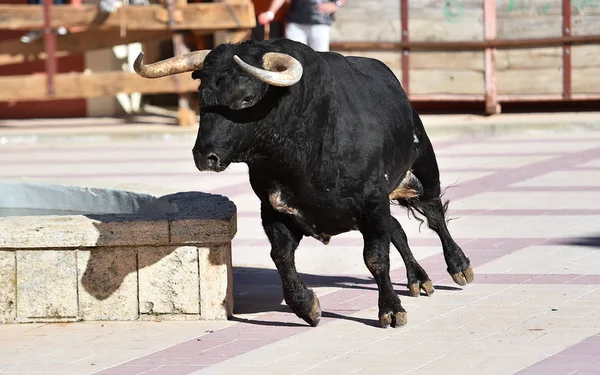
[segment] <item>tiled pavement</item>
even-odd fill
[[[358,232],[334,237],[328,247],[306,238],[297,252],[297,264],[303,280],[319,294],[324,317],[318,328],[309,328],[282,303],[279,280],[269,257],[269,247],[260,225],[257,202],[248,185],[245,167],[236,165],[222,174],[198,173],[190,157],[194,136],[161,141],[128,139],[109,142],[0,144],[0,178],[33,180],[104,187],[117,187],[160,194],[178,191],[199,190],[226,195],[238,205],[238,233],[234,241],[236,317],[230,322],[124,322],[10,325],[0,327],[0,374],[140,374],[379,374],[387,371],[396,374],[600,374],[600,132],[540,132],[490,137],[434,137],[444,185],[453,185],[445,194],[450,200],[450,230],[472,261],[476,281],[465,288],[454,285],[446,273],[438,238],[399,208],[393,210],[407,232],[413,251],[433,280],[437,290],[432,297],[407,297],[404,268],[397,252],[392,251],[393,278],[408,314],[408,325],[400,329],[376,329],[377,290],[362,260],[362,244]]]

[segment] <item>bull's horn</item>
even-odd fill
[[[133,65],[135,72],[139,75],[145,78],[158,78],[180,73],[198,70],[202,67],[205,58],[211,50],[199,50],[153,63],[154,64],[144,65],[143,61],[144,53],[140,52]]]
[[[263,64],[265,69],[258,68],[248,64],[236,55],[234,55],[235,62],[245,71],[249,74],[271,85],[284,87],[293,85],[301,79],[303,73],[303,69],[301,63],[290,55],[280,53],[268,52],[263,57]]]

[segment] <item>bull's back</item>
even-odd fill
[[[347,57],[334,53],[327,53],[322,55],[330,67],[335,80],[335,88],[340,116],[344,124],[344,131],[352,134],[356,137],[369,140],[360,145],[370,148],[372,152],[381,155],[387,174],[402,173],[410,165],[414,138],[413,109],[406,94],[396,76],[385,64],[378,60],[361,57]]]

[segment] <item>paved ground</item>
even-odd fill
[[[283,305],[278,277],[269,257],[269,247],[260,225],[257,200],[249,188],[245,167],[238,165],[221,174],[197,173],[190,155],[194,137],[188,130],[169,137],[101,137],[33,142],[31,128],[19,139],[0,128],[0,179],[42,181],[103,187],[116,187],[161,194],[179,191],[199,190],[227,195],[239,206],[238,230],[233,249],[236,297],[235,319],[227,322],[122,322],[12,325],[0,326],[0,374],[189,374],[379,374],[387,372],[398,374],[600,374],[600,132],[580,127],[578,132],[539,128],[535,131],[522,131],[505,135],[468,136],[437,133],[433,138],[442,170],[443,185],[454,185],[445,194],[450,200],[450,230],[470,258],[475,270],[475,283],[463,288],[453,284],[445,269],[438,238],[399,208],[393,210],[405,228],[413,251],[436,285],[434,296],[407,297],[404,268],[397,252],[392,253],[393,278],[408,314],[408,325],[400,329],[377,329],[377,290],[362,260],[361,238],[355,232],[335,237],[327,247],[310,238],[303,241],[298,252],[298,268],[305,282],[319,294],[324,314],[320,327],[310,329]]]

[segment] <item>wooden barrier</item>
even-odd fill
[[[362,55],[380,59],[394,71],[412,100],[423,101],[451,100],[484,102],[488,114],[500,112],[499,102],[510,101],[551,100],[600,100],[600,0],[411,0],[348,1],[337,14],[332,30],[331,49],[347,55]]]
[[[191,74],[185,74],[153,80],[143,79],[130,71],[96,72],[56,74],[56,57],[102,49],[111,48],[117,45],[172,39],[176,55],[188,52],[181,30],[198,35],[203,35],[224,32],[236,41],[246,38],[255,24],[254,6],[250,0],[232,0],[210,3],[187,4],[187,0],[166,0],[166,5],[132,6],[119,7],[114,13],[102,13],[96,5],[55,6],[48,0],[44,0],[44,5],[0,5],[0,29],[22,30],[37,29],[46,29],[45,38],[25,44],[18,41],[0,42],[0,65],[20,63],[38,59],[46,59],[46,74],[23,76],[10,76],[0,77],[0,101],[9,102],[64,99],[87,98],[134,93],[150,94],[161,93],[179,93],[179,122],[181,126],[196,123],[194,111],[190,108],[189,99],[186,94],[197,90],[198,82],[191,79]],[[58,27],[77,28],[84,30],[57,37],[50,31]]]

